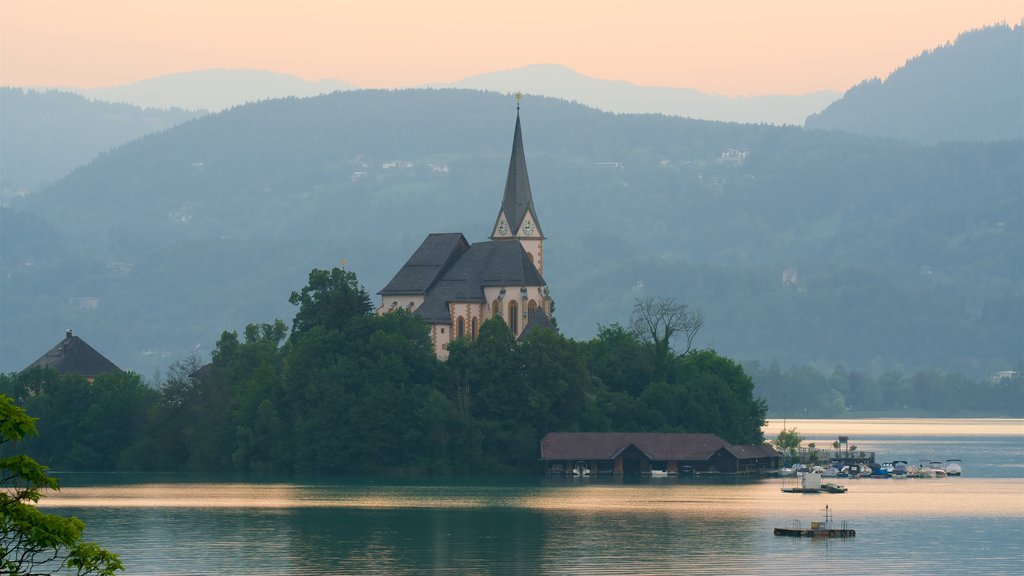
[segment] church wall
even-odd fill
[[[431,337],[433,345],[433,350],[438,359],[445,361],[448,357],[448,353],[447,346],[450,341],[451,333],[449,326],[438,324],[431,324]]]
[[[543,258],[542,241],[539,239],[533,240],[535,239],[520,238],[519,241],[528,254],[542,276],[543,276]]]

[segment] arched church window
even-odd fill
[[[511,331],[514,335],[518,333],[518,305],[516,301],[513,300],[509,302],[508,313],[508,324]]]
[[[534,255],[532,253],[528,252],[527,251],[528,258],[531,263],[535,265]]]
[[[538,306],[536,301],[531,299],[528,304],[528,312],[531,314],[536,310]]]
[[[477,337],[478,329],[478,320],[475,316],[471,321],[471,337],[474,341]]]
[[[459,317],[456,323],[456,338],[462,338],[465,333],[465,322],[463,318]]]

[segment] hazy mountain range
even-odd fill
[[[780,124],[802,124],[807,115],[820,111],[840,96],[836,92],[825,91],[804,95],[772,95],[735,98],[705,93],[692,89],[648,87],[625,82],[604,80],[582,75],[565,66],[538,64],[515,69],[473,76],[451,84],[436,83],[428,87],[454,87],[512,93],[517,92],[554,97],[578,102],[603,110],[621,113],[655,113],[721,121]],[[261,70],[211,69],[157,77],[119,86],[91,89],[65,89],[95,100],[132,104],[141,107],[171,108],[176,107],[195,110],[220,111],[229,107],[272,98],[313,96],[340,90],[358,89],[356,85],[339,80],[323,80],[311,82],[295,76]]]
[[[262,100],[287,97],[306,97],[357,88],[352,84],[339,80],[327,79],[313,82],[291,75],[263,70],[237,69],[208,69],[161,76],[119,86],[80,90],[69,89],[91,99],[132,104],[144,108],[180,108],[216,112],[235,106]]]
[[[496,72],[470,77],[448,86],[508,93],[519,92],[565,99],[606,111],[618,113],[653,113],[707,120],[731,122],[802,125],[808,115],[820,111],[837,99],[840,95],[829,90],[800,95],[768,95],[737,97],[729,97],[683,88],[641,86],[627,82],[603,80],[582,75],[565,66],[550,64],[539,64],[511,70]]]
[[[562,331],[573,338],[592,338],[599,323],[626,322],[636,295],[670,296],[705,311],[708,321],[698,343],[739,359],[879,371],[935,367],[976,375],[1017,366],[1024,343],[1020,287],[1024,282],[1024,201],[1021,141],[933,146],[790,127],[711,122],[656,115],[618,115],[555,99],[536,97],[523,102],[523,128],[532,189],[546,234],[545,269]],[[57,343],[69,327],[118,364],[147,374],[194,350],[205,353],[223,330],[295,315],[287,294],[304,286],[310,269],[334,267],[344,258],[372,294],[381,288],[430,232],[464,232],[470,241],[483,240],[498,213],[516,112],[510,97],[477,91],[431,89],[394,91],[348,91],[302,99],[266,100],[201,117],[109,151],[39,193],[16,199],[1,211],[0,370],[19,370]]]
[[[788,126],[710,122],[663,115],[612,114],[574,102],[537,96],[522,101],[527,155],[540,215],[551,238],[544,254],[560,327],[571,337],[589,338],[598,324],[626,320],[635,295],[670,295],[708,312],[702,343],[738,358],[874,370],[933,367],[976,375],[1017,366],[1024,348],[1024,252],[1024,163],[1013,80],[1015,56],[1005,26],[965,34],[953,45],[921,54],[880,85],[881,92],[912,84],[934,127],[961,116],[973,119],[947,140],[974,140],[934,145],[870,137]],[[513,113],[511,99],[492,91],[436,89],[393,91],[352,90],[299,99],[238,96],[255,102],[212,113],[105,103],[69,93],[0,89],[0,169],[5,207],[0,212],[0,371],[19,370],[52,346],[69,326],[122,366],[148,374],[193,350],[205,350],[222,330],[293,315],[286,295],[302,287],[311,267],[329,268],[346,257],[371,293],[382,286],[428,232],[462,231],[472,242],[483,238],[496,213],[508,159]],[[860,102],[855,89],[818,118],[863,108],[863,126],[888,113],[884,98]],[[991,103],[964,115],[963,101],[941,96],[970,77],[974,97]],[[531,71],[573,80],[578,76],[564,68],[539,66]],[[497,81],[488,75],[467,82]]]

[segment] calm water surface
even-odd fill
[[[893,426],[891,433],[854,428],[860,421],[787,421],[807,436],[830,441],[838,434],[848,435],[861,450],[892,451],[894,458],[916,461],[906,454],[929,453],[924,459],[962,458],[966,472],[962,479],[844,480],[848,494],[797,495],[780,493],[780,480],[718,481],[666,478],[640,480],[512,478],[492,479],[384,479],[292,478],[287,481],[142,475],[62,475],[63,491],[42,501],[49,510],[78,516],[87,522],[87,537],[119,553],[132,574],[791,574],[797,571],[826,571],[833,574],[863,574],[883,571],[976,574],[1024,574],[1024,421],[979,421],[973,426],[942,427],[943,421],[933,421],[913,431]],[[827,503],[836,517],[858,531],[855,539],[824,541],[775,537],[771,528],[820,520]]]

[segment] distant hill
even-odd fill
[[[838,93],[826,91],[800,95],[764,95],[744,97],[729,97],[705,93],[691,89],[641,86],[626,82],[597,79],[580,74],[565,66],[550,64],[539,64],[470,77],[455,83],[454,87],[510,93],[520,92],[557,98],[578,102],[601,110],[619,113],[655,113],[715,121],[801,125],[808,115],[820,111],[838,98]]]
[[[807,117],[806,128],[844,131],[866,135],[892,137],[929,143],[944,141],[992,141],[1024,137],[1024,23],[1012,26],[1002,25],[962,33],[955,42],[920,54],[892,73],[883,81],[877,78],[865,81],[852,88],[838,100],[819,113]]]
[[[209,69],[161,76],[119,86],[80,90],[76,91],[90,98],[112,102],[122,102],[144,107],[167,108],[177,107],[196,110],[217,111],[254,101],[286,97],[306,97],[355,88],[351,83],[328,79],[312,82],[295,76],[263,70],[233,69]]]
[[[146,134],[160,131],[197,117],[201,113],[174,108],[166,110],[145,109],[130,105],[91,101],[79,95],[60,91],[39,91],[0,86],[0,203],[19,195],[28,194],[64,176],[76,167],[86,164],[100,153]]]
[[[736,359],[868,370],[935,368],[978,376],[1016,367],[1024,347],[1020,288],[1024,283],[1024,145],[1021,141],[930,145],[790,127],[709,122],[668,116],[613,114],[551,98],[531,97],[522,101],[522,126],[533,194],[546,235],[545,268],[561,330],[573,338],[591,338],[599,323],[626,322],[636,295],[670,296],[704,311],[708,320],[697,342]],[[343,257],[372,294],[381,288],[430,232],[464,232],[470,241],[484,240],[497,213],[507,169],[515,114],[512,98],[472,90],[341,91],[318,97],[261,101],[192,120],[111,150],[37,194],[17,199],[0,211],[0,371],[21,370],[72,329],[117,365],[148,375],[194,350],[206,355],[222,331],[295,316],[287,295],[304,287],[310,269],[337,266]]]

